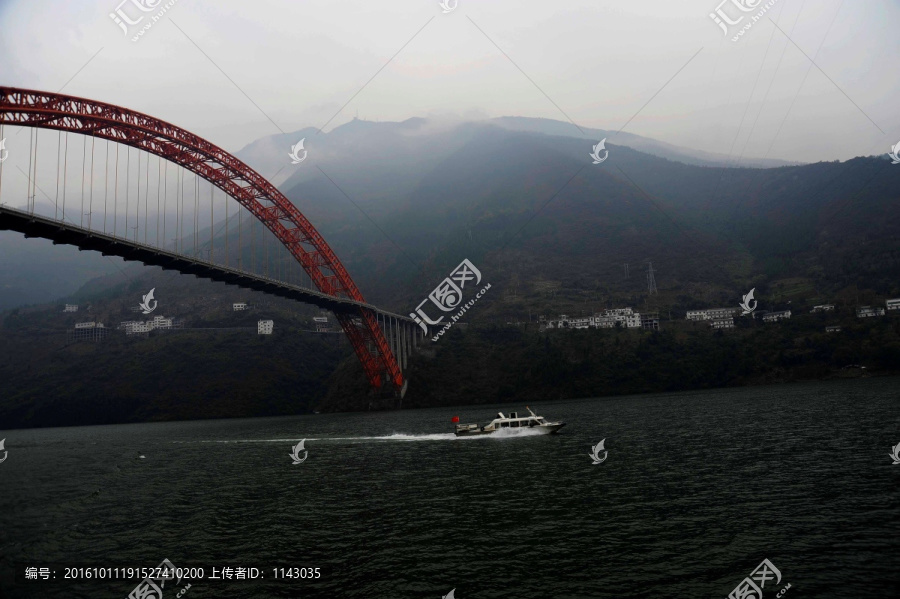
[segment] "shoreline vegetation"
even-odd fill
[[[296,415],[317,412],[350,412],[616,396],[896,375],[900,374],[900,319],[884,318],[842,322],[841,333],[825,333],[822,316],[813,314],[767,325],[741,320],[737,329],[713,332],[697,323],[664,322],[662,331],[619,329],[555,330],[538,333],[536,327],[456,326],[437,343],[427,344],[409,358],[409,390],[402,401],[392,394],[373,393],[345,341],[337,336],[304,335],[288,326],[269,338],[230,332],[216,335],[180,332],[139,340],[112,337],[102,345],[81,343],[47,349],[47,338],[32,338],[28,350],[6,355],[0,367],[0,429]],[[29,333],[6,329],[7,338],[18,336],[34,337]]]
[[[900,319],[843,323],[841,333],[826,333],[818,315],[804,315],[794,320],[768,324],[741,321],[737,329],[716,332],[695,323],[664,323],[662,332],[626,329],[531,331],[507,327],[472,328],[466,331],[452,331],[440,341],[412,356],[409,369],[409,389],[404,399],[372,396],[354,362],[346,359],[332,378],[328,395],[316,410],[331,412],[412,408],[610,396],[764,385],[768,384],[893,375],[900,374]]]
[[[900,374],[900,314],[861,319],[846,305],[828,313],[813,313],[798,307],[791,319],[768,323],[752,318],[735,318],[735,329],[712,330],[707,323],[663,318],[660,332],[640,329],[553,329],[541,332],[537,323],[496,324],[503,302],[497,299],[468,314],[434,344],[428,337],[410,357],[407,370],[409,389],[402,401],[392,393],[373,393],[347,340],[339,333],[323,335],[308,331],[313,310],[293,312],[293,305],[279,302],[237,314],[229,309],[239,296],[224,288],[200,302],[215,309],[180,305],[178,297],[194,297],[190,290],[207,289],[207,283],[185,281],[186,289],[166,291],[179,312],[195,313],[188,330],[155,332],[147,337],[126,336],[122,331],[111,331],[102,342],[66,342],[66,330],[87,316],[63,314],[51,307],[17,309],[4,313],[0,326],[4,342],[0,365],[0,429],[288,415],[327,412],[409,409],[444,406],[616,396]],[[92,317],[112,324],[124,308],[108,299],[93,303]],[[275,318],[274,335],[255,335],[257,318]],[[840,332],[825,332],[832,325],[840,325]]]

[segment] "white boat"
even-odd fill
[[[490,434],[504,430],[511,432],[519,431],[525,429],[545,434],[555,433],[564,426],[565,422],[549,422],[545,418],[538,416],[526,406],[530,416],[520,418],[516,412],[512,412],[506,417],[501,411],[489,424],[479,427],[478,423],[464,424],[456,424],[455,436],[469,436]]]

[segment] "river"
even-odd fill
[[[538,414],[568,423],[558,435],[455,438],[450,418],[485,424],[499,411],[525,411],[525,405],[511,404],[389,412],[0,431],[9,456],[0,466],[0,596],[11,598],[127,598],[138,578],[65,579],[67,565],[107,568],[154,566],[166,559],[179,568],[257,567],[263,579],[168,580],[162,596],[268,599],[318,597],[440,599],[454,589],[456,599],[631,598],[726,597],[766,559],[777,569],[763,586],[763,597],[900,597],[900,468],[888,455],[900,441],[900,398],[898,378],[886,378],[694,392],[546,402],[531,406]],[[24,579],[24,568],[44,566],[57,578],[48,582]],[[588,453],[603,438],[608,459],[595,466]],[[306,460],[295,466],[289,453],[304,438]],[[297,577],[276,579],[274,568],[296,568]]]

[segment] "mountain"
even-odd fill
[[[347,125],[342,153],[311,157],[282,186],[289,198],[314,222],[373,301],[386,302],[402,311],[418,301],[464,257],[480,265],[493,282],[515,282],[522,307],[506,317],[541,308],[546,289],[552,289],[561,312],[576,304],[641,300],[647,285],[640,274],[624,278],[624,264],[629,264],[631,273],[646,272],[648,261],[653,263],[662,304],[683,310],[690,302],[721,303],[756,285],[762,292],[789,279],[818,298],[854,285],[882,296],[900,294],[896,239],[900,231],[896,208],[900,197],[900,172],[880,157],[766,169],[710,167],[685,164],[608,142],[609,159],[599,165],[590,164],[590,143],[580,139],[511,130],[488,123],[463,123],[448,129],[423,131],[423,123],[359,123]]]
[[[279,186],[295,175],[301,180],[306,167],[292,164],[287,152],[302,138],[312,164],[333,165],[355,155],[361,156],[375,170],[393,171],[402,165],[408,170],[414,168],[422,169],[437,163],[466,143],[468,133],[480,126],[492,125],[506,130],[556,137],[565,137],[595,143],[601,139],[648,154],[687,164],[702,166],[734,166],[735,157],[692,149],[625,132],[615,132],[576,126],[570,123],[549,119],[521,117],[497,117],[486,121],[464,122],[412,118],[402,122],[373,122],[355,119],[326,133],[313,128],[305,128],[292,133],[271,135],[254,141],[234,154]],[[801,164],[777,159],[745,158],[740,161],[744,167],[769,168]]]
[[[620,134],[585,128],[589,141],[569,122],[519,117],[501,117],[481,122],[449,122],[415,118],[400,123],[354,120],[327,133],[312,128],[261,138],[242,148],[236,155],[283,188],[290,189],[299,185],[297,200],[303,202],[314,222],[323,224],[338,221],[350,226],[358,218],[362,224],[370,216],[376,221],[406,206],[409,212],[416,212],[409,198],[422,192],[418,185],[430,185],[424,178],[437,169],[446,169],[449,161],[471,152],[464,149],[506,131],[534,134],[520,138],[520,143],[543,145],[557,138],[569,139],[573,147],[572,156],[580,161],[586,149],[602,137],[609,137],[611,145],[620,145],[685,164],[722,166],[728,163],[728,157],[680,147],[624,132]],[[28,304],[59,300],[93,277],[115,272],[117,261],[65,247],[56,247],[44,240],[23,240],[19,234],[0,232],[0,250],[5,258],[0,260],[0,310]],[[309,157],[299,165],[292,165],[287,152],[302,138]],[[746,163],[755,166],[777,166],[785,163],[772,160]],[[483,166],[495,168],[501,157],[483,155],[487,161]],[[514,160],[519,151],[515,151],[503,161]],[[310,204],[310,197],[322,200]]]
[[[560,131],[571,124],[515,119],[440,124],[415,118],[401,123],[351,122],[325,134],[312,129],[256,141],[239,153],[267,176],[281,170],[281,188],[317,228],[344,263],[368,301],[400,313],[409,313],[465,258],[473,262],[491,288],[456,329],[412,358],[406,407],[501,400],[533,394],[564,397],[763,383],[835,376],[847,364],[867,364],[875,374],[900,373],[900,325],[896,318],[856,320],[853,307],[900,296],[900,171],[882,157],[767,168],[714,166],[675,160],[676,151],[648,153],[607,137],[608,159],[597,165],[587,156],[595,142]],[[348,345],[322,346],[320,338],[304,338],[313,309],[280,304],[270,312],[284,337],[262,345],[238,334],[219,340],[202,332],[141,340],[121,337],[104,347],[64,342],[68,322],[52,304],[0,315],[0,341],[9,358],[0,364],[0,419],[31,426],[50,421],[60,402],[100,419],[109,409],[119,421],[235,415],[397,407],[394,399],[372,399]],[[73,295],[111,324],[127,318],[128,307],[149,289],[198,328],[248,326],[253,323],[226,309],[243,291],[131,264],[89,283]],[[539,316],[575,315],[624,306],[660,313],[663,331],[558,331],[551,335],[534,330]],[[761,310],[792,309],[796,315],[789,323],[765,324],[753,320],[728,333],[683,321],[687,309],[734,305],[753,287]],[[293,166],[287,152],[303,137],[308,158]],[[100,377],[105,400],[91,399],[92,387],[70,383]],[[834,315],[809,315],[808,308],[821,302],[839,305]],[[202,376],[183,366],[196,352],[203,352]],[[187,409],[175,399],[185,387],[197,409]],[[652,262],[658,293],[649,294],[646,274]],[[168,374],[161,392],[149,392],[160,370]],[[848,334],[825,334],[825,325],[839,323]],[[266,384],[255,373],[277,364]]]
[[[42,239],[25,239],[18,233],[0,230],[0,312],[26,304],[42,304],[58,300],[77,291],[86,281],[115,271],[123,262],[117,258],[104,257],[92,252],[81,252],[70,246],[55,246],[51,241]]]
[[[687,164],[702,166],[735,166],[736,158],[726,155],[702,151],[666,143],[661,141],[625,132],[615,132],[574,126],[573,124],[550,119],[523,117],[498,117],[489,121],[510,130],[539,133],[546,135],[574,137],[593,140],[608,139],[612,142],[649,154]],[[743,157],[740,165],[747,167],[768,168],[802,164],[776,159],[762,159],[751,157]]]

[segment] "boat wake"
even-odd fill
[[[502,429],[492,434],[487,435],[467,436],[458,437],[453,433],[411,434],[405,433],[395,433],[387,435],[377,436],[331,437],[302,437],[308,442],[331,442],[335,441],[348,442],[395,441],[405,442],[428,441],[463,441],[493,439],[507,439],[540,436],[545,436],[540,431],[523,428],[521,429]],[[173,443],[293,443],[301,441],[297,438],[253,439],[182,441],[173,441]]]
[[[419,434],[415,434],[395,433],[390,435],[370,437],[339,438],[339,440],[395,441],[466,441],[479,439],[483,440],[488,439],[505,439],[538,436],[544,436],[543,432],[524,428],[519,430],[511,429],[502,429],[489,435],[457,436],[453,433]]]

